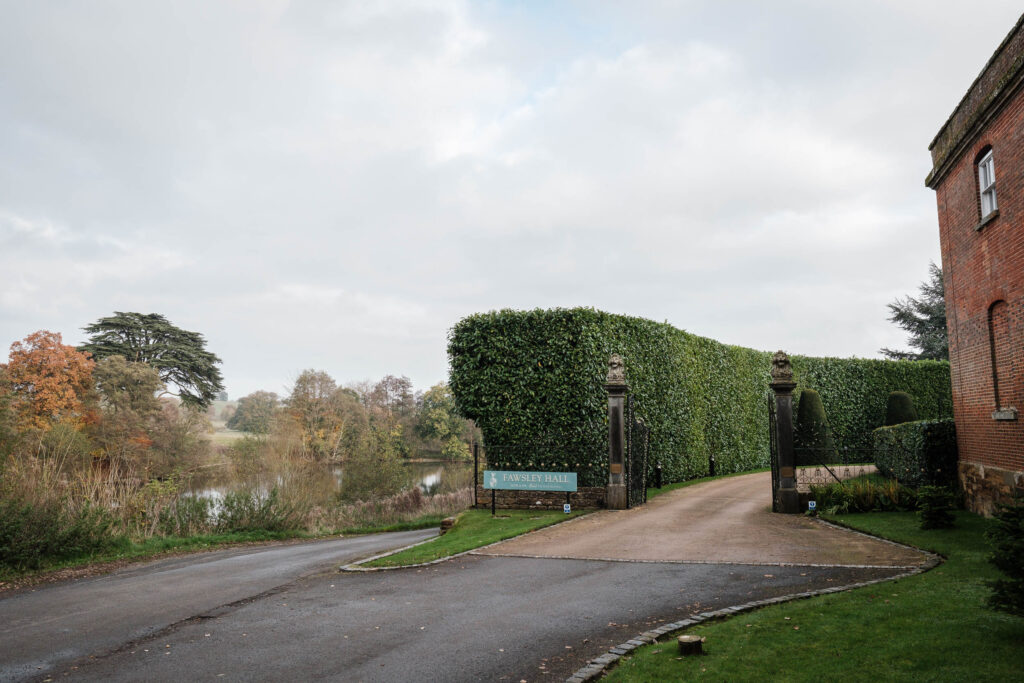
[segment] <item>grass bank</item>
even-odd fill
[[[568,515],[557,511],[505,510],[492,517],[489,510],[472,509],[459,514],[454,526],[446,534],[428,542],[364,564],[368,567],[396,567],[423,563],[439,559],[484,546],[582,515],[586,511],[576,511]]]
[[[641,648],[610,673],[608,681],[690,680],[742,681],[755,680],[816,681],[854,680],[919,681],[1005,681],[1021,679],[1024,619],[990,611],[984,606],[988,591],[983,582],[997,575],[987,560],[990,549],[983,536],[991,521],[966,512],[957,513],[957,526],[952,529],[921,531],[914,512],[845,515],[834,518],[837,523],[936,552],[948,560],[928,573],[856,590],[774,606],[686,630],[706,638],[704,657],[679,659],[674,640]]]

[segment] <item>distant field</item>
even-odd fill
[[[212,443],[216,445],[229,445],[238,439],[242,438],[245,434],[242,432],[233,430],[229,430],[223,427],[220,427],[215,430],[209,437]]]
[[[244,436],[244,433],[228,429],[225,424],[224,413],[225,409],[229,407],[233,408],[237,406],[237,401],[225,401],[215,400],[212,404],[212,414],[210,417],[210,422],[215,431],[210,436],[211,442],[216,445],[229,445],[238,439]]]

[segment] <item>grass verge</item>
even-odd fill
[[[833,519],[840,524],[942,554],[948,561],[929,572],[852,591],[777,605],[688,629],[687,633],[707,637],[704,656],[679,659],[674,640],[640,648],[608,675],[609,681],[690,680],[738,681],[761,680],[800,681],[998,681],[1021,680],[1021,652],[1024,647],[1024,619],[990,611],[985,606],[988,590],[983,583],[997,574],[987,560],[990,549],[983,535],[991,521],[966,512],[957,513],[957,527],[950,529],[921,531],[914,512],[847,514]]]
[[[492,517],[489,510],[474,509],[463,512],[459,515],[454,526],[444,535],[425,543],[361,565],[368,567],[395,567],[428,562],[484,546],[585,514],[587,511],[577,511],[568,515],[557,511],[505,510]]]

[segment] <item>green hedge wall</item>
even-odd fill
[[[954,423],[952,419],[914,421],[876,429],[873,433],[876,456],[876,464],[880,473],[905,485],[915,487],[930,485],[950,486],[956,482],[958,456]]]
[[[910,395],[921,419],[938,419],[952,416],[951,386],[948,361],[894,361],[870,359],[845,359],[790,356],[800,392],[804,388],[815,388],[821,396],[836,444],[841,448],[866,451],[873,448],[872,430],[884,425],[888,396],[891,391],[903,391]],[[851,461],[866,460],[855,452],[846,459]]]
[[[727,345],[649,320],[578,308],[523,311],[506,310],[472,315],[458,322],[449,333],[450,385],[461,413],[477,422],[483,432],[490,464],[510,468],[578,472],[580,486],[603,485],[607,479],[606,395],[603,385],[610,353],[622,355],[631,391],[651,432],[650,468],[661,461],[667,481],[678,481],[707,475],[712,457],[718,474],[754,469],[768,465],[767,403],[771,353]],[[870,445],[870,430],[882,424],[888,392],[901,389],[912,395],[922,417],[943,417],[951,414],[948,363],[794,357],[793,364],[799,386],[819,390],[839,446],[847,439]]]

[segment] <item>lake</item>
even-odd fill
[[[229,474],[224,471],[216,471],[193,478],[186,492],[190,495],[208,497],[217,502],[227,493],[241,489],[256,489],[267,493],[272,487],[300,486],[314,498],[314,502],[326,503],[335,500],[345,487],[344,466],[335,464],[329,465],[314,465],[285,473],[259,472],[244,476]],[[425,496],[429,496],[471,486],[473,471],[472,462],[460,461],[419,460],[402,463],[408,474],[408,486],[418,486]]]

